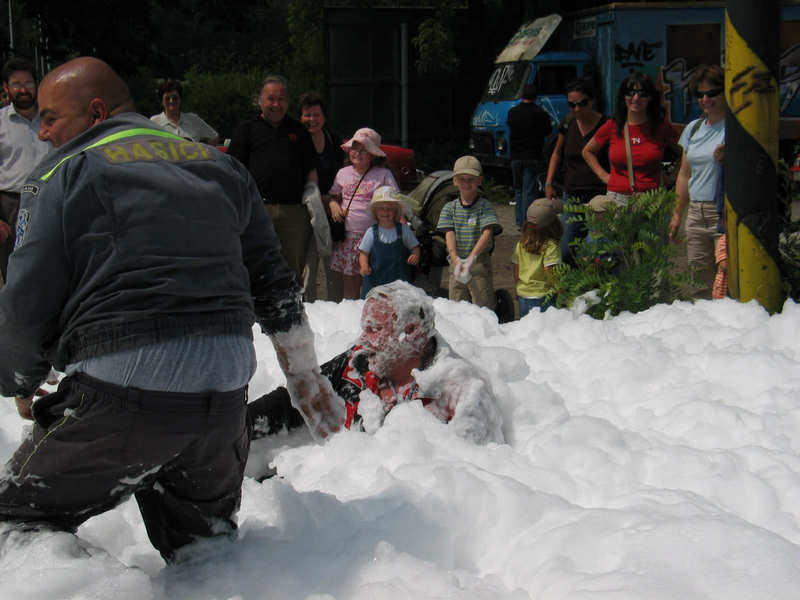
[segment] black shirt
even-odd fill
[[[237,127],[231,140],[228,153],[241,161],[249,170],[256,182],[265,202],[272,204],[301,204],[302,195],[309,171],[318,167],[318,158],[309,133],[300,122],[286,115],[275,128],[260,115],[242,123]]]
[[[544,140],[552,131],[549,115],[534,102],[522,102],[509,110],[507,120],[510,131],[510,155],[512,160],[541,160]]]
[[[340,137],[323,128],[325,143],[323,151],[318,154],[319,161],[318,172],[318,186],[321,194],[326,194],[330,191],[337,173],[344,165],[345,154],[341,147],[342,141]]]
[[[559,132],[565,136],[563,147],[564,180],[565,190],[569,196],[590,197],[594,195],[605,193],[606,186],[597,176],[586,163],[582,155],[583,148],[592,138],[601,125],[606,121],[606,117],[601,117],[597,124],[585,135],[581,134],[577,121],[573,118],[563,121],[559,128]],[[603,168],[609,172],[607,145],[598,155],[598,160]]]

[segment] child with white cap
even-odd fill
[[[496,299],[493,282],[490,254],[493,248],[493,237],[503,232],[494,207],[490,201],[480,196],[480,186],[482,182],[482,166],[474,156],[463,156],[454,162],[453,183],[459,191],[459,197],[447,203],[442,209],[436,230],[444,232],[450,265],[449,296],[450,300],[465,300],[494,310]]]
[[[523,225],[520,241],[516,245],[512,255],[518,300],[520,319],[537,307],[539,311],[543,311],[550,305],[545,303],[545,297],[552,285],[551,269],[562,262],[560,243],[564,228],[558,217],[556,200],[548,198],[539,198],[532,203],[526,212],[526,221]]]
[[[330,270],[336,274],[341,274],[342,282],[342,298],[347,299],[359,299],[362,283],[359,260],[359,244],[364,234],[375,222],[369,207],[373,193],[381,186],[388,186],[394,189],[398,189],[396,181],[390,170],[384,166],[386,162],[386,153],[380,148],[381,136],[371,128],[361,128],[346,142],[341,146],[347,155],[345,167],[339,170],[329,193],[333,196],[329,203],[332,220],[345,222],[345,240],[334,243],[330,263]]]
[[[368,292],[374,287],[398,280],[408,280],[408,265],[417,265],[420,257],[420,244],[408,224],[402,222],[405,209],[405,202],[402,194],[388,186],[383,186],[374,191],[370,204],[370,209],[377,222],[366,231],[359,245],[359,260],[360,270],[363,280],[361,298],[365,298]]]

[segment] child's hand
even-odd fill
[[[470,268],[475,257],[469,257],[465,259],[458,259],[453,271],[454,276],[457,281],[463,284],[467,284],[471,278]]]
[[[361,265],[363,266],[360,266],[360,273],[362,277],[366,276],[371,274],[371,269],[369,265],[365,266]]]
[[[418,254],[417,254],[411,253],[413,254],[410,254],[407,260],[407,264],[412,265],[417,265],[419,262],[419,258]]]
[[[342,221],[346,217],[347,211],[333,198],[329,203],[330,213],[333,220],[337,222]]]

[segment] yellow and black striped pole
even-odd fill
[[[779,90],[778,83],[780,6],[778,0],[729,0],[726,15],[725,44],[725,83],[728,112],[726,117],[725,202],[726,231],[728,238],[728,287],[732,296],[742,301],[755,299],[771,313],[781,309],[784,294],[779,266],[777,198],[777,176],[779,121]]]

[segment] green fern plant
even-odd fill
[[[568,203],[564,208],[570,212],[569,221],[585,221],[589,235],[573,242],[577,266],[561,265],[555,268],[554,286],[548,296],[559,307],[573,307],[578,300],[585,308],[586,313],[596,318],[606,318],[624,311],[639,312],[659,303],[666,303],[689,297],[684,291],[697,284],[695,274],[690,270],[677,271],[674,267],[675,245],[669,243],[667,236],[668,226],[674,201],[674,192],[660,189],[637,195],[624,208],[611,204],[606,212],[596,213],[586,205]]]

